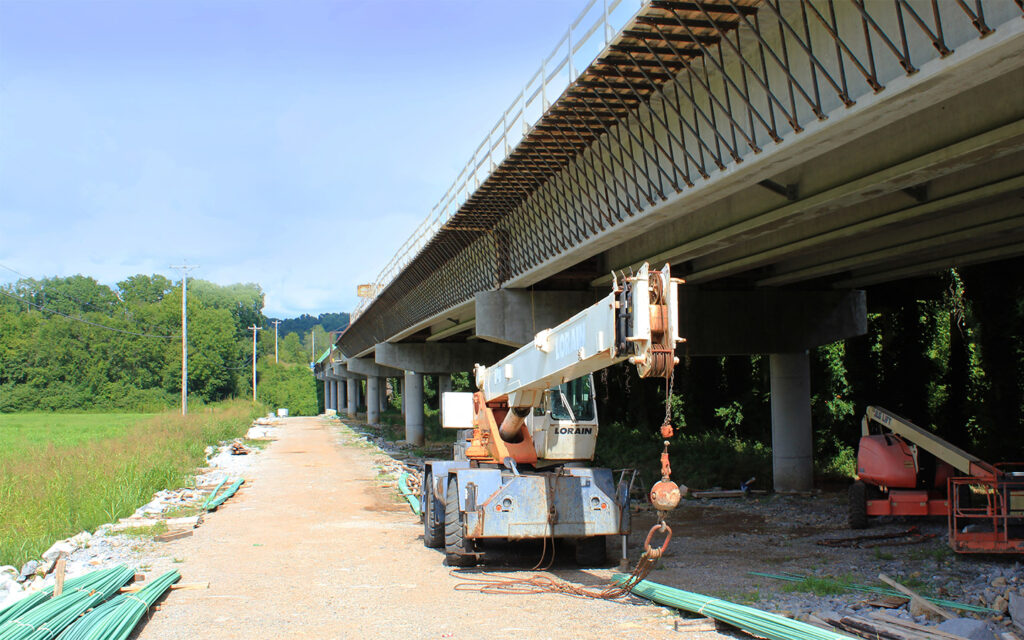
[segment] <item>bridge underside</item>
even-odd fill
[[[863,331],[864,299],[850,292],[861,287],[1024,254],[1024,7],[1012,0],[983,1],[981,13],[963,4],[901,0],[891,3],[828,0],[691,2],[655,0],[642,9],[587,70],[578,76],[511,153],[336,342],[346,358],[372,358],[377,345],[461,344],[470,353],[486,344],[522,345],[524,336],[563,320],[607,290],[613,271],[628,271],[643,261],[666,262],[687,281],[689,325],[697,334],[712,324],[721,329],[690,347],[700,353],[773,353],[773,371],[778,364],[780,405],[801,406],[801,349]],[[784,330],[752,340],[740,323],[718,322],[739,307],[756,321],[770,309],[796,309]],[[809,413],[799,408],[793,420],[809,428]],[[802,443],[792,455],[803,461]]]

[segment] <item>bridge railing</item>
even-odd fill
[[[576,78],[580,70],[588,67],[648,0],[590,0],[523,88],[478,146],[471,157],[447,191],[379,273],[370,287],[369,296],[362,298],[350,317],[354,321],[426,245],[434,235],[514,149],[543,115],[551,104]]]

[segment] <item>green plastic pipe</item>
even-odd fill
[[[850,636],[834,632],[805,623],[751,607],[704,595],[686,591],[649,581],[644,579],[632,589],[632,593],[664,605],[713,618],[737,627],[749,633],[773,640],[850,640]],[[629,576],[622,574],[615,574],[614,579],[620,583],[628,580]]]
[[[179,571],[172,570],[159,577],[134,594],[125,594],[119,595],[87,613],[75,622],[60,636],[59,640],[125,640],[129,637],[141,618],[149,609],[180,577]]]
[[[420,499],[411,492],[408,486],[408,479],[410,475],[408,472],[404,471],[400,475],[398,481],[398,486],[402,494],[409,503],[415,515],[420,515],[421,513]]]

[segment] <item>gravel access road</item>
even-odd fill
[[[143,640],[210,638],[527,638],[726,638],[715,632],[674,631],[675,614],[637,598],[617,601],[582,599],[555,594],[525,595],[495,595],[453,590],[459,581],[443,563],[441,553],[422,546],[422,524],[378,475],[374,450],[339,443],[337,423],[321,418],[290,418],[282,421],[281,435],[248,469],[245,488],[209,517],[193,536],[163,545],[165,557],[155,560],[147,573],[154,575],[171,567],[181,570],[183,582],[210,582],[210,589],[172,591],[136,635]],[[550,573],[579,583],[602,584],[612,571],[568,568]],[[534,573],[524,568],[516,572],[525,577]]]

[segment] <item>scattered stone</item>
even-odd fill
[[[34,575],[40,564],[36,561],[32,560],[25,563],[22,568],[17,581],[22,583]]]
[[[1001,588],[1007,586],[1007,582],[1006,577],[1000,576],[993,579],[990,584],[992,587]]]
[[[936,626],[937,630],[960,636],[969,640],[999,640],[995,630],[990,625],[983,621],[970,618],[955,618],[950,620],[947,620]]]
[[[991,608],[992,608],[1001,613],[1006,613],[1008,609],[1008,600],[1001,595],[993,601]]]
[[[62,540],[51,546],[47,551],[42,554],[42,559],[47,563],[53,563],[62,555],[68,555],[76,549],[76,546],[66,540]]]
[[[1008,612],[1014,624],[1024,632],[1024,597],[1022,597],[1017,594],[1011,593],[1008,603]]]

